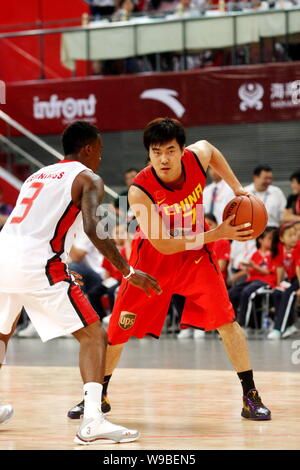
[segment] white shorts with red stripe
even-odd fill
[[[99,320],[98,316],[84,295],[79,286],[72,282],[61,282],[43,289],[26,293],[22,292],[18,293],[10,293],[0,292],[0,333],[5,335],[9,334],[16,319],[23,306],[43,342],[47,341],[53,338],[65,335],[76,331]]]

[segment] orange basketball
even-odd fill
[[[258,237],[262,233],[263,233],[267,225],[268,219],[268,215],[265,207],[262,201],[253,195],[247,196],[238,196],[231,200],[226,206],[223,213],[223,221],[230,216],[234,214],[237,216],[231,221],[231,225],[235,226],[240,225],[246,223],[251,223],[251,227],[244,230],[253,229],[254,231],[252,237],[253,239]]]

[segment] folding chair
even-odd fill
[[[257,314],[257,310],[255,306],[255,300],[257,296],[262,296],[262,305],[261,309],[262,315],[262,320],[261,324],[262,326],[261,330],[265,330],[269,329],[265,327],[265,320],[269,318],[270,304],[270,296],[272,293],[272,289],[266,286],[262,286],[250,295],[246,315],[245,323],[245,327],[248,327],[250,320],[251,315],[253,312],[255,327],[257,329],[259,329]]]

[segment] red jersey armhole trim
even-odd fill
[[[205,178],[207,177],[206,172],[203,167],[201,162],[198,156],[191,150],[189,149],[185,149],[188,150],[192,154],[196,161],[199,167]]]

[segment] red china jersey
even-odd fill
[[[186,149],[182,158],[182,168],[184,176],[184,181],[180,189],[170,188],[167,184],[160,180],[152,166],[148,166],[139,173],[134,180],[133,185],[143,190],[156,206],[156,209],[163,219],[165,224],[171,235],[177,236],[181,234],[186,235],[192,232],[200,233],[210,228],[204,223],[203,196],[203,191],[206,181],[206,174],[197,156],[191,151]]]
[[[142,339],[145,335],[159,337],[168,311],[172,296],[175,293],[186,297],[180,323],[182,327],[186,328],[190,326],[207,330],[212,330],[233,321],[236,316],[229,299],[227,289],[214,252],[211,248],[214,244],[206,244],[202,247],[183,251],[167,255],[159,252],[139,229],[132,243],[132,252],[129,262],[134,268],[148,273],[158,279],[162,290],[161,295],[148,297],[143,291],[130,284],[124,278],[120,287],[114,307],[108,330],[109,343],[113,345],[126,342],[132,335]],[[172,233],[202,232],[210,228],[204,225],[202,202],[202,194],[206,180],[206,176],[198,157],[186,148],[182,160],[182,167],[184,179],[181,189],[173,189],[160,180],[151,165],[141,171],[136,177],[133,184],[141,189],[150,199],[155,206],[152,210],[157,210]]]

